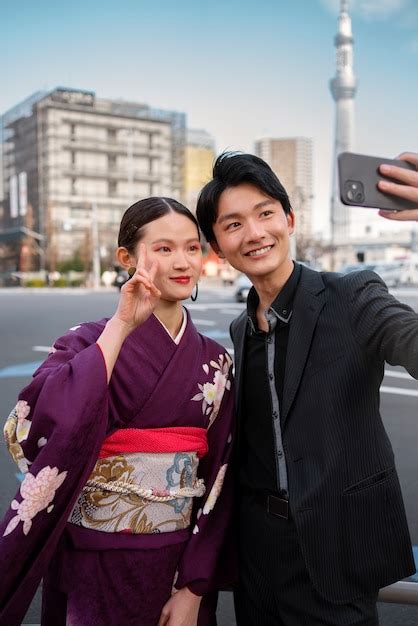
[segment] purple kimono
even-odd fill
[[[154,314],[124,341],[108,386],[104,358],[96,342],[108,320],[81,324],[56,341],[48,358],[36,372],[31,383],[20,394],[19,401],[6,422],[5,437],[11,454],[25,476],[18,492],[0,526],[0,626],[16,626],[21,623],[40,581],[44,577],[42,619],[43,626],[114,626],[155,626],[173,588],[187,587],[206,598],[221,585],[231,582],[227,567],[218,567],[222,549],[229,544],[233,503],[230,463],[234,427],[233,394],[231,387],[231,359],[222,346],[198,333],[189,316],[178,346]],[[204,597],[198,624],[216,623]]]

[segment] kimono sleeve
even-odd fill
[[[179,589],[186,586],[197,595],[203,595],[214,589],[229,587],[235,580],[235,555],[233,549],[232,517],[234,508],[233,475],[232,463],[235,428],[234,394],[232,382],[232,368],[230,368],[225,386],[221,404],[216,418],[210,425],[207,433],[209,450],[207,455],[203,458],[199,467],[199,475],[204,479],[206,487],[205,495],[195,501],[195,523],[179,564],[175,587]],[[220,567],[221,560],[225,567]],[[226,560],[226,555],[231,557]]]
[[[70,332],[54,344],[53,352],[35,373],[32,381],[22,392],[5,425],[4,432],[9,451],[23,474],[20,488],[0,525],[0,625],[20,624],[25,612],[48,565],[75,501],[96,460],[107,426],[107,389],[106,366],[100,349],[89,331],[81,328],[79,332]]]

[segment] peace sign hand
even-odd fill
[[[123,322],[128,326],[130,332],[146,321],[153,312],[161,296],[159,289],[155,286],[154,281],[158,268],[158,262],[156,261],[149,263],[147,257],[146,246],[140,243],[140,249],[137,264],[137,269],[134,275],[121,288],[119,304],[114,317]]]

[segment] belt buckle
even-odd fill
[[[279,518],[288,519],[289,517],[289,505],[288,500],[272,495],[267,495],[267,510],[269,514]]]

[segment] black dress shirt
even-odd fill
[[[244,362],[243,383],[243,419],[240,450],[241,464],[240,480],[243,487],[253,489],[273,492],[287,490],[284,451],[281,444],[280,421],[280,407],[282,403],[286,355],[294,295],[299,281],[301,266],[295,263],[291,276],[266,312],[270,330],[266,332],[259,330],[256,315],[259,299],[254,287],[250,291],[247,304],[248,320]],[[274,374],[270,371],[273,366]],[[275,321],[272,325],[269,320]]]

